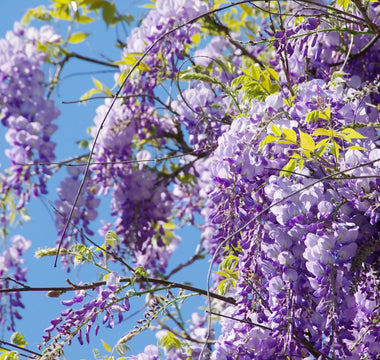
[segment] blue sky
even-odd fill
[[[60,102],[79,99],[82,94],[93,86],[91,73],[112,88],[113,82],[113,73],[98,74],[94,72],[103,68],[90,64],[85,64],[73,59],[73,64],[66,69],[61,76],[66,80],[55,90],[54,99],[62,114],[57,121],[59,128],[55,138],[57,144],[57,159],[62,160],[81,153],[74,141],[80,140],[77,135],[82,133],[82,139],[86,138],[86,129],[93,124],[93,118],[96,108],[101,102],[92,102],[86,105],[64,105]],[[14,233],[20,233],[32,241],[32,246],[29,250],[26,257],[26,266],[30,269],[27,277],[31,286],[53,286],[66,285],[65,279],[69,278],[74,282],[94,280],[93,273],[83,269],[68,274],[59,268],[53,268],[53,259],[38,260],[34,258],[34,251],[39,248],[53,246],[56,238],[56,230],[54,226],[53,214],[47,203],[40,200],[33,200],[29,212],[33,220],[22,228],[14,229]],[[57,299],[48,298],[45,293],[24,293],[23,298],[26,309],[22,313],[23,318],[19,323],[18,330],[24,334],[32,350],[36,350],[36,345],[41,342],[44,328],[48,327],[50,319],[57,317],[62,308],[60,300],[71,297],[70,295]],[[91,24],[81,31],[94,33],[88,40],[72,50],[96,58],[101,58],[101,53],[117,61],[121,51],[113,47],[116,31],[115,27],[108,29],[102,24]],[[100,338],[112,345],[123,335],[134,326],[134,320],[141,318],[144,313],[140,313],[136,318],[118,326],[115,330],[103,329],[89,347],[80,347],[75,341],[73,346],[66,349],[66,357],[72,359],[93,359],[91,348],[96,347],[103,353]],[[0,37],[4,37],[6,31],[13,28],[13,23],[21,19],[27,8],[42,5],[48,5],[51,1],[43,0],[0,1]],[[199,240],[199,232],[186,230],[181,233],[185,234],[183,250],[176,255],[171,264],[181,263],[186,259],[186,255],[194,249]],[[173,280],[190,282],[205,289],[207,264],[200,268],[204,276],[194,276],[194,270],[185,271]],[[137,17],[147,10],[137,7],[149,1],[133,1],[115,0],[116,5],[120,10],[124,10]],[[136,339],[129,344],[132,349],[131,354],[136,354],[155,339],[146,333]],[[65,170],[61,170],[49,186],[50,192],[47,198],[52,202],[56,199],[55,190],[61,180],[66,174]],[[0,150],[0,162],[4,161],[3,153],[7,143],[2,139]],[[141,305],[133,299],[131,313],[138,309]],[[190,302],[201,304],[205,303],[198,299]],[[9,341],[9,334],[5,334],[4,339]],[[101,243],[102,239],[98,236],[95,240]],[[39,27],[39,23],[32,23],[33,26]],[[120,35],[123,29],[117,29]],[[3,137],[3,128],[0,133]]]

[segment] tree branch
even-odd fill
[[[64,293],[73,291],[82,290],[94,290],[98,287],[106,285],[106,281],[100,281],[87,284],[74,285],[68,286],[36,287],[7,288],[0,289],[0,293],[21,292],[46,292],[50,293],[55,296],[48,295],[52,297],[57,297]],[[190,291],[206,296],[209,295],[207,291],[190,285],[184,284],[179,283],[167,280],[149,277],[143,277],[139,278],[133,279],[133,281],[141,284],[148,283],[160,284],[163,285]],[[232,305],[236,305],[236,300],[230,297],[226,297],[215,293],[210,292],[209,296],[214,299],[219,300]],[[120,281],[122,283],[132,283],[132,278],[121,278]]]

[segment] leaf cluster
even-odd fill
[[[240,89],[243,93],[243,100],[250,102],[254,99],[261,101],[271,94],[276,94],[280,90],[279,79],[277,72],[273,69],[267,66],[263,69],[257,64],[251,64],[247,69],[243,68],[240,69],[244,74],[237,77],[233,80],[231,85],[235,89]]]
[[[290,160],[282,169],[281,176],[289,177],[298,165],[299,170],[302,170],[305,160],[310,161],[316,161],[321,158],[326,152],[333,155],[338,162],[341,150],[361,150],[366,151],[368,150],[360,146],[354,145],[343,148],[339,143],[339,139],[352,144],[352,139],[364,139],[365,137],[352,128],[344,128],[339,131],[322,128],[315,129],[311,135],[298,128],[298,137],[296,131],[292,129],[280,127],[272,124],[271,129],[273,134],[268,134],[260,143],[259,148],[261,149],[267,144],[271,143],[293,145],[293,153]]]

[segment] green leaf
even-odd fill
[[[38,6],[38,7],[30,9],[26,12],[21,21],[23,24],[28,25],[32,19],[35,19],[43,21],[47,21],[51,20],[52,17],[50,15],[48,10],[43,6]]]
[[[71,43],[79,43],[86,39],[89,35],[91,35],[90,33],[76,32],[78,33],[74,33],[69,37],[68,42]]]
[[[136,277],[145,277],[147,276],[147,272],[145,268],[141,266],[137,266],[135,269],[135,273]]]
[[[126,22],[129,26],[134,20],[134,16],[129,14],[124,14],[120,16],[120,20]]]
[[[249,79],[246,75],[243,75],[239,76],[232,80],[231,85],[233,89],[235,89],[239,87],[239,86],[247,81],[247,79]]]
[[[19,332],[14,332],[11,337],[11,343],[16,345],[20,347],[24,347],[27,346],[27,342],[25,340],[24,336]]]
[[[108,28],[109,25],[114,25],[117,21],[118,20],[115,16],[116,10],[115,4],[112,2],[104,2],[102,13],[103,20],[104,20]]]
[[[158,341],[158,345],[162,347],[167,351],[169,351],[174,348],[178,349],[181,347],[181,343],[180,340],[175,337],[172,333],[168,332],[166,335],[162,336],[160,340]]]
[[[198,80],[210,83],[219,84],[220,84],[219,80],[210,76],[206,74],[200,73],[186,73],[181,75],[180,76],[180,80],[183,81],[187,81]]]
[[[315,149],[315,143],[313,139],[310,135],[299,130],[300,138],[300,144],[301,148],[310,152],[313,152]]]
[[[118,244],[120,243],[120,240],[117,234],[113,231],[108,231],[106,234],[106,239],[105,239],[108,244],[113,248]]]
[[[117,344],[115,347],[115,349],[119,355],[123,355],[129,351],[130,351],[130,348],[125,344]],[[120,357],[116,360],[120,360],[125,359],[124,357]]]
[[[317,151],[315,153],[316,157],[321,157],[326,150],[327,149],[327,145],[326,144],[324,145],[316,146]]]

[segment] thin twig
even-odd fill
[[[3,344],[14,348],[20,351],[28,352],[29,353],[40,357],[42,356],[41,354],[28,349],[23,347],[21,347],[15,344],[13,344],[3,340],[0,340],[0,344]],[[26,356],[28,355],[23,355]]]

